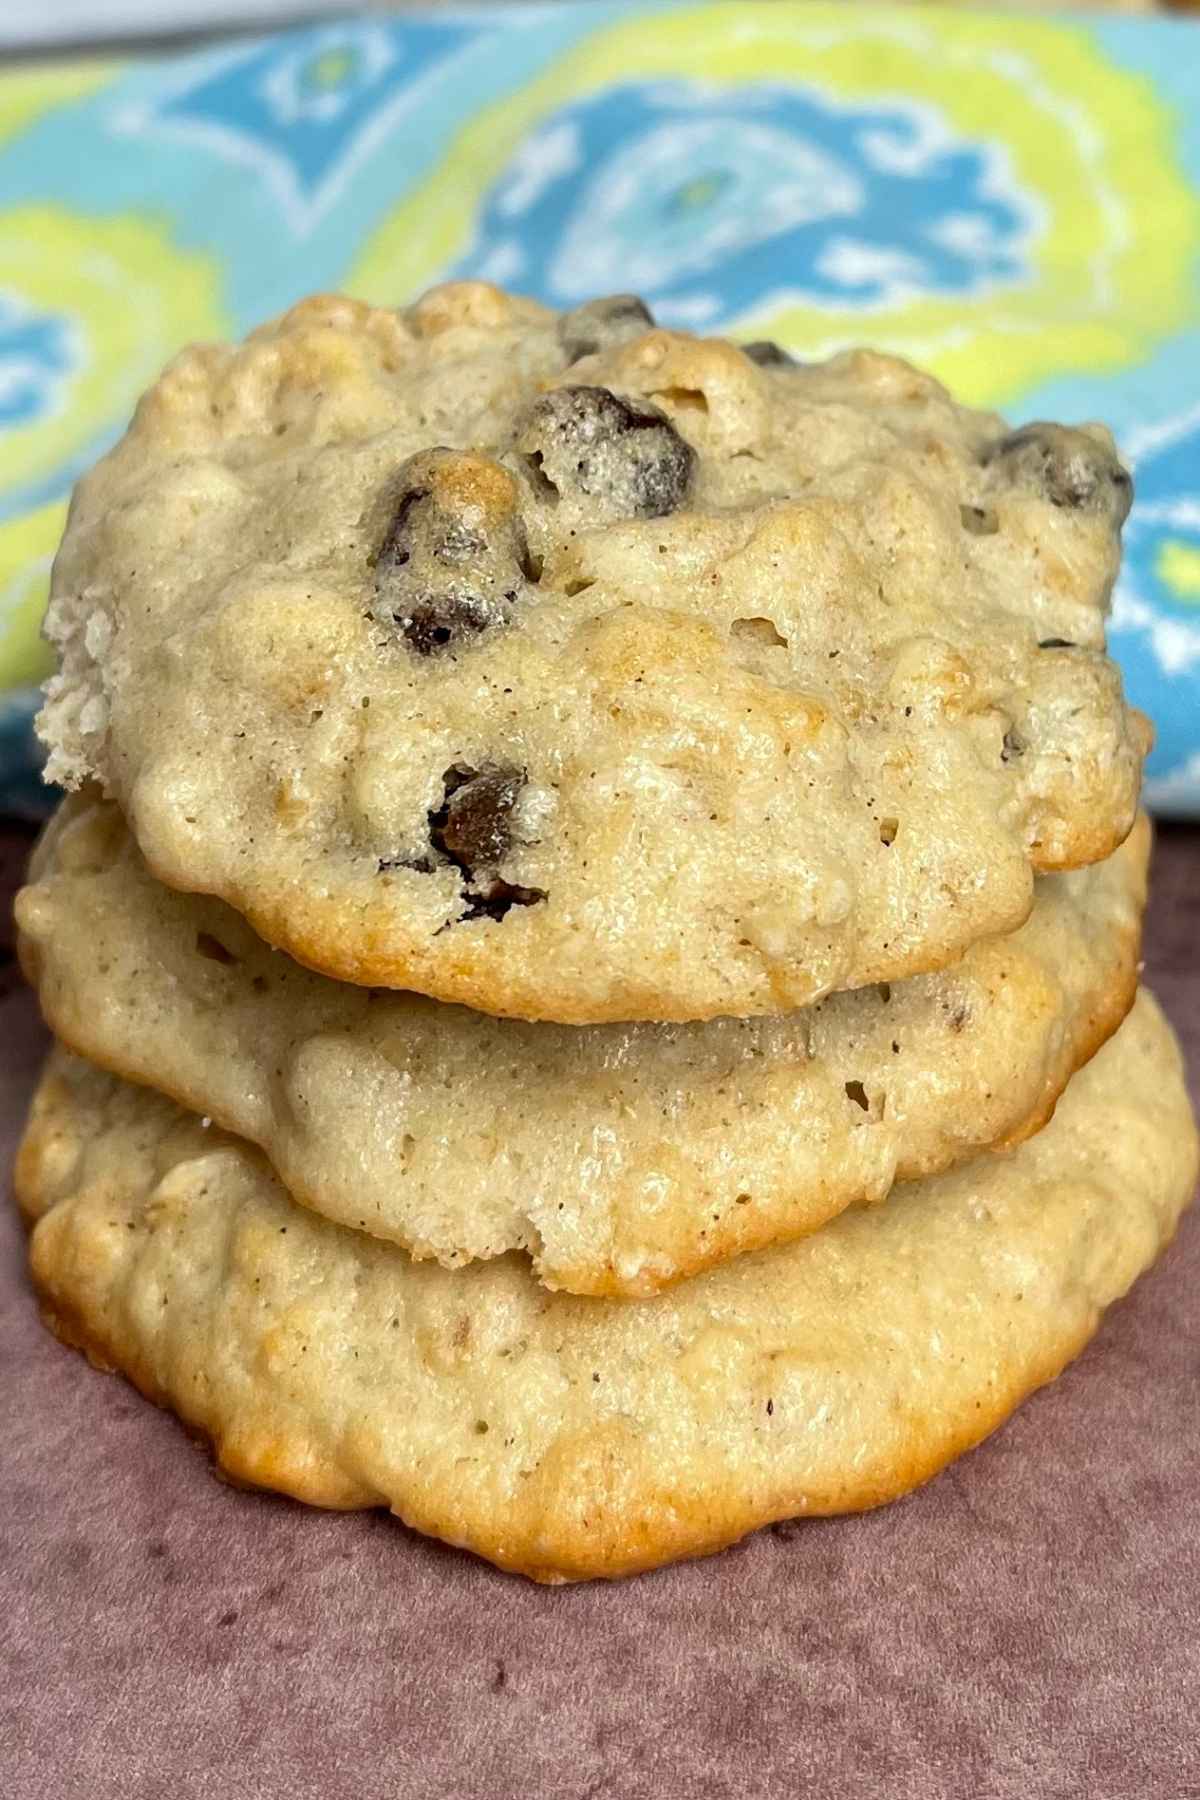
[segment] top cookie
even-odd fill
[[[932,378],[865,350],[801,367],[768,344],[745,348],[656,329],[636,300],[606,300],[561,317],[480,284],[456,284],[400,312],[318,296],[236,346],[187,350],[144,399],[126,437],[79,486],[55,570],[47,628],[62,657],[41,717],[51,777],[73,786],[94,775],[121,801],[152,870],[171,886],[217,894],[298,959],[343,980],[414,989],[497,1013],[570,1022],[774,1013],[841,989],[944,966],[978,938],[1018,927],[1032,904],[1032,873],[1098,861],[1130,830],[1149,729],[1124,703],[1102,628],[1132,489],[1103,428],[1024,427],[956,406]]]

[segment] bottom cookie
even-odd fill
[[[208,1436],[227,1475],[327,1507],[389,1506],[408,1524],[545,1582],[619,1575],[715,1550],[775,1518],[865,1509],[907,1492],[995,1428],[1027,1392],[1055,1376],[1170,1236],[1196,1180],[1197,1143],[1175,1043],[1153,1000],[1144,994],[1118,1035],[1073,1081],[1048,1127],[1015,1151],[896,1191],[882,1207],[845,1214],[802,1243],[738,1259],[651,1300],[618,1302],[547,1293],[519,1255],[451,1272],[328,1222],[291,1202],[258,1153],[156,1097],[56,1051],[37,1096],[17,1166],[18,1198],[33,1220],[32,1267],[52,1327]]]

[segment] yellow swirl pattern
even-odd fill
[[[45,607],[51,563],[64,527],[67,503],[58,501],[0,528],[0,689],[35,683],[49,673],[52,659],[47,645],[40,638],[40,626]]]
[[[523,139],[563,103],[614,84],[682,77],[724,88],[784,80],[812,86],[846,104],[901,97],[929,107],[959,137],[1000,146],[1016,182],[1039,210],[1042,222],[1029,248],[1030,278],[1024,287],[968,296],[923,294],[869,313],[793,304],[742,321],[748,331],[772,334],[815,356],[863,336],[930,366],[968,402],[993,405],[1052,376],[1117,369],[1136,361],[1200,314],[1190,271],[1200,240],[1200,203],[1178,168],[1171,147],[1172,116],[1144,79],[1109,62],[1086,33],[1064,22],[880,10],[857,15],[844,6],[762,9],[726,4],[630,21],[586,40],[534,83],[477,116],[460,134],[434,176],[386,217],[349,273],[350,290],[382,302],[424,286],[462,255],[480,196]],[[1138,216],[1155,219],[1153,234],[1137,232]]]
[[[82,340],[74,373],[67,378],[55,405],[0,433],[0,492],[28,489],[121,422],[169,356],[187,339],[221,331],[218,272],[211,258],[177,250],[154,219],[139,217],[86,218],[53,206],[28,206],[0,214],[0,295],[32,313],[62,317]]]

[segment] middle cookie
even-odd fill
[[[1134,1000],[1150,832],[1145,819],[1109,861],[1074,873],[1040,877],[1033,914],[1015,935],[977,944],[951,970],[842,994],[784,1016],[669,1025],[558,1026],[498,1019],[403,992],[348,987],[307,971],[258,939],[238,914],[221,902],[165,889],[148,874],[115,806],[83,794],[65,803],[43,839],[16,907],[24,961],[52,1030],[73,1049],[122,1077],[154,1087],[261,1147],[297,1200],[334,1220],[451,1265],[525,1249],[545,1285],[584,1294],[644,1296],[732,1255],[806,1235],[851,1204],[883,1200],[895,1181],[935,1174],[987,1147],[1013,1144],[1045,1122],[1069,1077],[1115,1030]]]

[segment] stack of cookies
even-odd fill
[[[405,311],[317,297],[237,346],[188,350],[144,399],[125,439],[80,483],[55,571],[47,629],[61,656],[41,720],[53,777],[73,790],[39,846],[18,913],[26,965],[59,1043],[34,1104],[17,1178],[48,1323],[209,1437],[227,1475],[329,1507],[389,1506],[407,1523],[544,1581],[622,1574],[718,1548],[770,1519],[871,1507],[924,1481],[1063,1367],[1169,1237],[1195,1180],[1196,1141],[1171,1032],[1136,982],[1150,834],[1136,807],[1149,727],[1125,705],[1103,632],[1132,487],[1103,428],[1006,424],[955,404],[935,379],[865,350],[802,366],[771,342],[737,345],[664,330],[628,295],[557,315],[478,283],[441,287]]]

